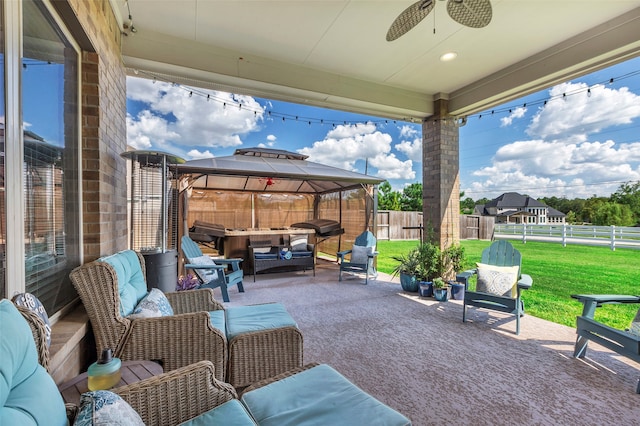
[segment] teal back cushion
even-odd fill
[[[38,362],[38,356],[30,327],[15,307],[9,300],[2,299],[0,305],[0,425],[67,425],[65,405],[54,381],[44,368]]]
[[[115,254],[101,258],[98,260],[109,264],[114,268],[117,275],[118,283],[118,290],[121,302],[120,311],[122,316],[130,315],[141,299],[147,295],[147,287],[137,253],[132,250],[126,250]]]

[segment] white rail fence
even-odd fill
[[[617,248],[627,248],[640,249],[640,227],[595,226],[583,225],[569,225],[565,224],[551,225],[513,224],[496,224],[494,230],[494,239],[517,239],[523,242],[532,241],[558,242],[565,246],[569,244],[609,246],[613,251]]]

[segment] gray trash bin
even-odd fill
[[[145,260],[147,285],[149,290],[152,288],[158,288],[165,293],[175,291],[177,282],[177,270],[178,256],[176,250],[168,250],[164,252],[146,252],[142,251],[141,253]]]

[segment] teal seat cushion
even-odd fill
[[[142,298],[147,295],[147,286],[137,253],[132,250],[125,250],[118,253],[98,259],[98,261],[107,263],[114,268],[117,276],[118,284],[118,290],[121,302],[120,310],[121,316],[127,316],[131,314]]]
[[[226,331],[225,310],[217,310],[209,312],[210,318],[210,322],[213,327],[221,331],[226,336]]]
[[[65,405],[54,381],[44,368],[38,362],[38,356],[30,327],[16,308],[9,300],[3,299],[0,303],[0,425],[68,425]]]
[[[297,327],[296,323],[281,303],[268,303],[266,304],[232,307],[226,309],[226,315],[227,337],[229,341],[241,334],[257,331],[294,326],[292,327]]]
[[[188,421],[181,424],[181,426],[212,426],[216,425],[225,426],[257,426],[257,425],[248,413],[246,409],[239,401],[234,399],[220,405]]]
[[[411,424],[409,419],[371,396],[353,384],[329,365],[320,365],[244,394],[241,399],[256,422],[262,426],[308,426],[341,425],[367,425],[402,426]]]
[[[255,260],[256,259],[278,259],[278,254],[274,253],[254,253]]]

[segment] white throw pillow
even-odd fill
[[[140,301],[128,318],[132,319],[141,318],[148,318],[166,316],[170,316],[174,314],[171,306],[165,294],[159,288],[152,288],[150,292],[143,298]]]
[[[369,247],[354,245],[352,248],[351,259],[351,263],[360,264],[367,264],[369,255],[373,254],[373,247]]]
[[[476,291],[494,294],[507,297],[517,298],[517,285],[519,266],[499,266],[477,263],[477,269],[478,277],[476,287]]]
[[[291,235],[290,240],[291,250],[295,252],[298,251],[307,251],[307,247],[308,239],[307,235]]]
[[[217,279],[218,279],[218,271],[215,269],[202,269],[198,268],[193,270],[202,280],[204,284],[208,283]],[[214,266],[216,265],[213,259],[209,256],[204,255],[202,256],[189,259],[189,263],[197,265],[209,265]]]
[[[271,247],[254,247],[253,250],[254,253],[264,254],[272,252],[271,251]]]

